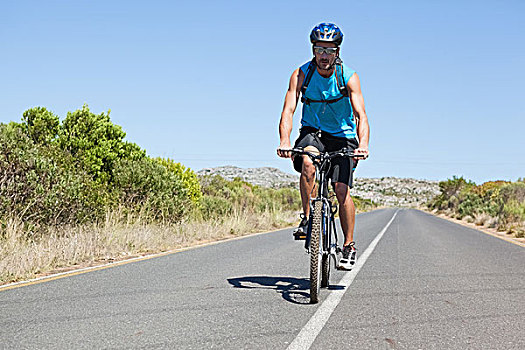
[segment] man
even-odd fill
[[[345,147],[352,150],[359,159],[368,158],[369,127],[359,80],[357,73],[342,63],[339,58],[340,46],[344,35],[336,25],[329,23],[321,23],[311,31],[310,40],[313,46],[314,60],[306,63],[292,73],[279,124],[280,142],[277,153],[280,157],[291,158],[291,147],[290,138],[293,122],[293,117],[301,92],[303,105],[300,134],[293,147],[306,148],[310,150],[335,151]],[[355,207],[348,190],[352,187],[353,171],[357,162],[357,158],[339,157],[333,160],[330,175],[339,205],[340,220],[345,238],[339,268],[350,270],[355,265],[356,259],[355,244],[353,239],[355,220]],[[309,203],[315,180],[315,168],[309,156],[296,156],[293,160],[295,170],[301,173],[300,180],[300,188],[303,211],[301,222],[294,235],[303,234],[308,226]],[[306,83],[306,90],[302,85]],[[311,69],[312,74],[308,74]]]

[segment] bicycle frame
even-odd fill
[[[329,170],[330,161],[334,156],[326,156],[326,154],[320,154],[318,159],[314,159],[314,164],[316,168],[315,177],[318,184],[317,197],[310,200],[310,213],[314,212],[313,211],[314,202],[322,201],[322,208],[323,217],[321,230],[323,237],[322,241],[323,243],[322,247],[320,247],[322,255],[331,255],[337,260],[337,253],[338,241],[336,232],[335,215],[337,211],[337,207],[330,201],[327,174]],[[307,234],[307,238],[305,244],[305,248],[310,252],[310,247],[311,223],[310,223]]]

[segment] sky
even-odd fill
[[[345,34],[340,58],[359,75],[371,130],[370,158],[359,163],[356,177],[378,177],[391,176],[435,180],[461,176],[479,183],[491,180],[514,180],[525,177],[525,67],[525,0],[477,1],[381,1],[347,0],[339,2],[301,1],[69,1],[58,1],[2,1],[0,15],[0,122],[20,121],[23,111],[36,106],[45,107],[62,118],[86,103],[94,114],[111,110],[110,118],[126,132],[126,140],[137,143],[151,156],[169,157],[195,170],[224,165],[244,167],[273,167],[292,173],[291,161],[275,156],[279,144],[278,125],[288,83],[293,70],[312,58],[309,32],[319,22],[335,22]],[[301,113],[300,105],[294,116],[293,142],[298,135]]]

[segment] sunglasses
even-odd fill
[[[336,54],[338,48],[328,48],[324,47],[314,46],[313,49],[314,49],[314,53],[317,54],[321,55],[321,54],[325,53],[328,55],[332,55]]]

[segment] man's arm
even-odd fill
[[[304,74],[299,67],[293,72],[289,83],[289,87],[286,93],[279,126],[280,144],[277,150],[277,154],[281,157],[287,158],[291,158],[291,153],[280,151],[280,149],[291,149],[290,137],[293,126],[293,115],[296,109],[298,100],[300,95],[300,88],[304,79]]]
[[[365,110],[364,100],[361,89],[359,77],[358,77],[357,73],[354,73],[348,82],[347,87],[350,92],[350,98],[357,123],[357,133],[359,141],[359,147],[353,152],[356,154],[363,154],[365,159],[368,157],[369,152],[368,148],[369,142],[369,125],[367,116]]]

